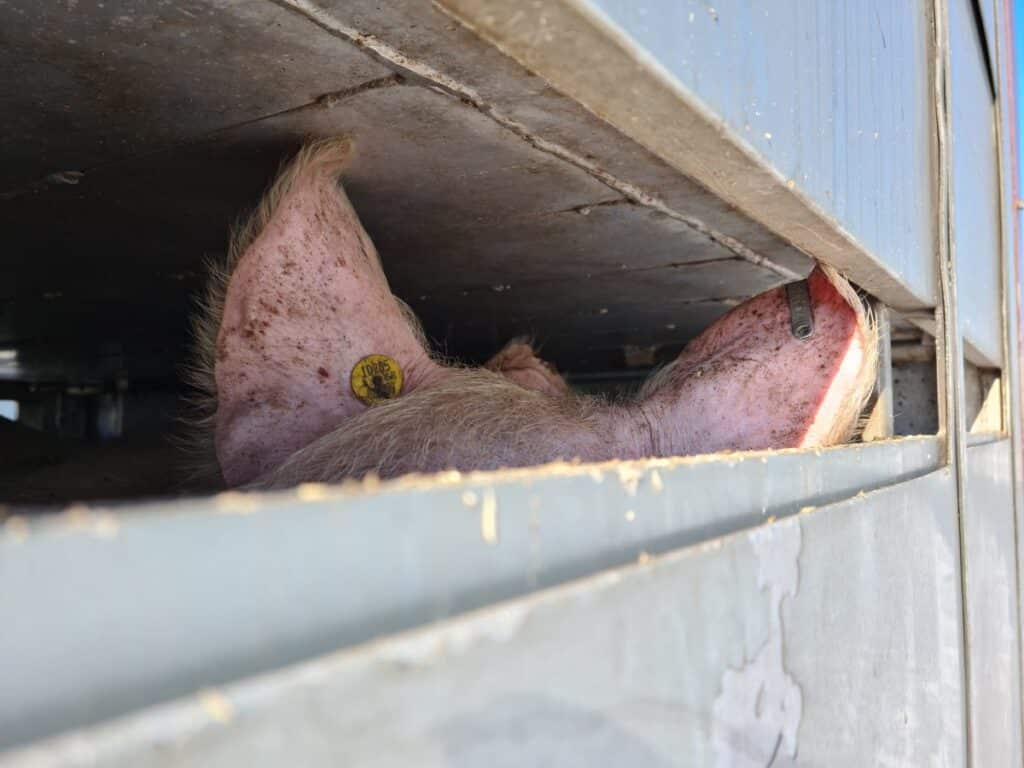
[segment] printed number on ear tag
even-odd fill
[[[401,394],[404,381],[403,373],[397,362],[388,356],[377,354],[371,354],[358,361],[351,372],[350,383],[352,391],[361,402],[367,405],[371,405],[394,398]]]

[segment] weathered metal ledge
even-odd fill
[[[213,686],[633,561],[642,553],[664,552],[929,472],[940,465],[940,446],[936,438],[911,438],[812,452],[786,451],[591,465],[553,465],[529,470],[408,478],[382,484],[300,487],[296,491],[263,495],[230,493],[207,499],[134,506],[125,512],[79,507],[41,519],[8,517],[0,536],[3,587],[0,591],[0,748],[117,716],[209,685]]]

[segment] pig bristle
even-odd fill
[[[349,418],[343,425],[292,454],[283,464],[245,488],[250,489],[288,488],[300,482],[335,482],[372,474],[385,479],[412,472],[434,472],[442,470],[487,470],[523,465],[523,456],[530,456],[530,465],[579,458],[587,462],[617,457],[609,452],[626,449],[622,445],[610,443],[608,437],[615,407],[602,397],[577,395],[569,391],[553,396],[524,388],[495,372],[481,368],[452,368],[448,376],[433,385],[383,403]],[[645,453],[633,450],[624,458],[638,458]]]
[[[863,429],[865,409],[873,393],[878,373],[878,332],[874,314],[857,293],[851,284],[833,267],[820,263],[822,272],[839,294],[856,312],[864,359],[853,386],[850,397],[844,399],[842,408],[834,420],[831,431],[825,436],[823,444],[827,446],[851,442]]]
[[[251,487],[279,487],[310,480],[334,481],[371,472],[392,476],[405,472],[448,468],[483,469],[517,464],[516,456],[530,455],[536,463],[565,457],[567,435],[580,437],[579,456],[591,460],[607,458],[608,415],[614,407],[605,399],[579,396],[567,391],[553,398],[528,390],[489,370],[452,367],[449,377],[433,387],[417,391],[347,419],[343,429],[336,429],[293,454],[283,464]],[[209,278],[193,319],[194,355],[184,374],[192,389],[185,432],[179,442],[191,458],[191,482],[224,485],[214,441],[218,396],[215,376],[216,346],[229,281],[241,259],[261,234],[284,199],[304,174],[318,170],[339,177],[353,149],[349,139],[335,138],[308,142],[286,163],[253,212],[233,229],[226,258],[208,264]],[[856,313],[865,359],[852,390],[822,444],[831,445],[851,440],[874,387],[877,365],[877,329],[872,315],[850,284],[835,269],[822,265],[823,273]],[[399,309],[425,351],[431,349],[412,308],[396,298]],[[496,357],[492,367],[502,369],[502,354],[511,354],[519,344],[534,349],[530,339],[513,339]],[[650,378],[639,394],[637,400],[660,387],[672,365]],[[475,452],[486,444],[494,455],[482,456]],[[557,377],[557,373],[537,357],[536,361]]]
[[[314,170],[324,170],[338,177],[352,154],[352,142],[347,138],[327,138],[308,142],[292,157],[284,162],[275,179],[253,211],[232,228],[226,259],[207,261],[207,280],[204,292],[199,296],[192,323],[193,357],[184,369],[184,377],[192,392],[187,401],[183,428],[177,442],[189,459],[188,483],[224,484],[215,450],[214,439],[218,396],[215,378],[216,346],[229,281],[239,262],[270,221],[281,202],[304,174]],[[416,321],[409,307],[399,301],[404,317]],[[417,321],[413,326],[423,338]]]

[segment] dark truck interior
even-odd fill
[[[0,499],[11,505],[162,496],[215,490],[189,481],[179,445],[183,367],[189,356],[190,313],[204,280],[204,263],[224,256],[231,224],[255,204],[281,162],[309,136],[349,135],[356,145],[345,188],[381,254],[393,291],[415,309],[437,351],[466,362],[482,362],[514,336],[530,336],[575,386],[593,390],[626,388],[675,355],[692,336],[745,298],[807,272],[811,259],[684,177],[427,4],[352,2],[347,13],[389,44],[425,57],[399,68],[374,49],[274,3],[60,1],[0,4],[0,349]],[[896,433],[934,431],[934,347],[912,325],[896,323],[893,344],[912,349],[906,364],[924,366],[918,385],[932,391],[931,412],[917,413],[914,396],[897,415]]]

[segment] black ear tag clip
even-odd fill
[[[809,289],[809,285],[807,280],[796,281],[785,286],[790,315],[790,327],[792,335],[799,340],[804,340],[812,336],[814,331],[812,310]]]

